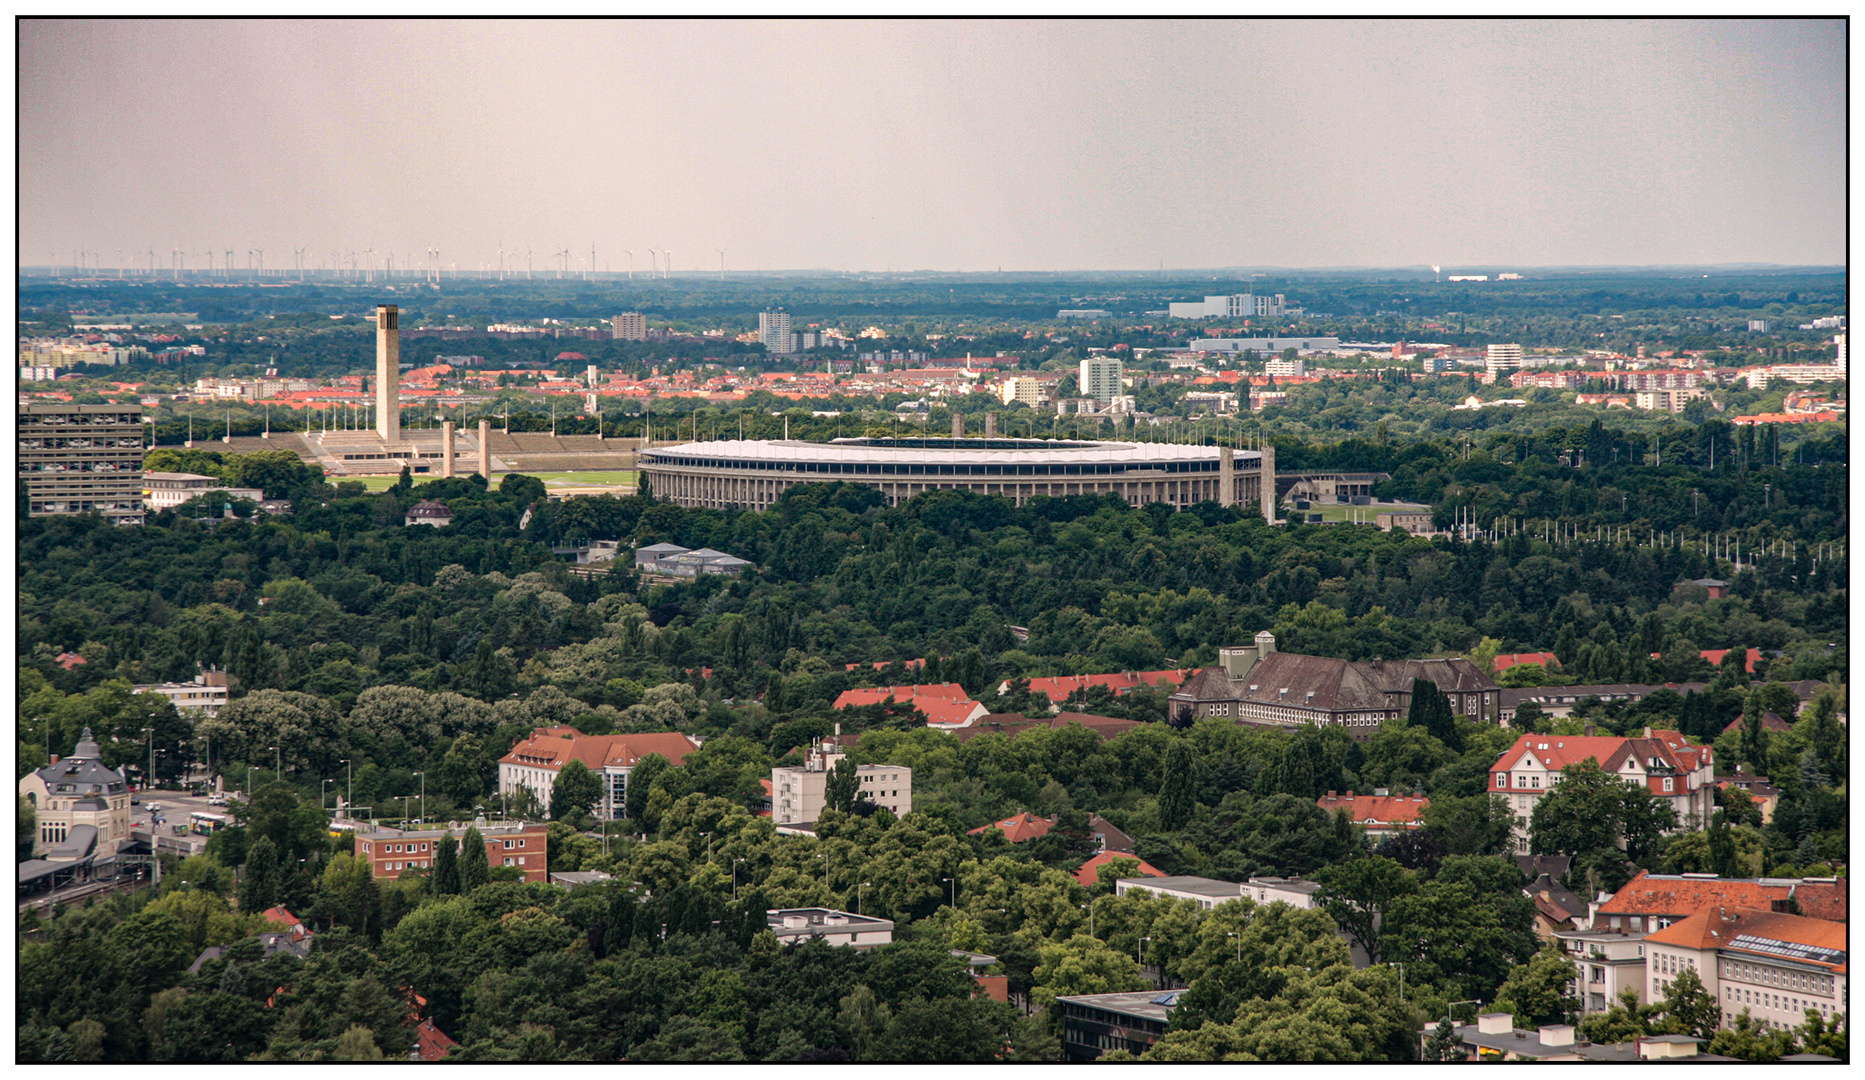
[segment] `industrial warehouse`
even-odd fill
[[[656,494],[685,507],[767,509],[793,484],[843,481],[875,487],[894,505],[926,491],[961,490],[1009,498],[1020,505],[1035,497],[1117,494],[1134,507],[1158,502],[1181,508],[1209,500],[1229,507],[1259,501],[1262,475],[1274,475],[1274,450],[1242,451],[1227,447],[1123,442],[1027,440],[992,438],[849,438],[824,444],[785,440],[699,442],[642,451],[637,468]],[[1274,521],[1274,499],[1263,509],[1266,519]]]

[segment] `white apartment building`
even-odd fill
[[[145,471],[143,475],[145,507],[152,512],[171,508],[199,496],[212,493],[222,494],[226,499],[241,498],[257,502],[265,499],[262,489],[232,487],[216,477],[194,474],[154,471]]]
[[[1301,377],[1305,375],[1305,361],[1299,358],[1290,360],[1272,359],[1266,360],[1264,366],[1264,375],[1272,377]]]
[[[1079,391],[1082,396],[1092,398],[1102,402],[1110,401],[1121,393],[1123,368],[1122,360],[1106,357],[1090,357],[1079,362]]]
[[[1171,318],[1200,318],[1221,317],[1238,318],[1275,317],[1299,313],[1299,309],[1287,308],[1285,295],[1261,296],[1246,293],[1204,297],[1202,301],[1169,303],[1168,313]]]
[[[645,315],[638,312],[627,312],[612,317],[612,335],[615,340],[645,340],[647,331]]]
[[[826,792],[830,771],[846,756],[832,739],[811,746],[803,766],[772,769],[772,824],[785,825],[815,822],[826,807]],[[912,811],[912,769],[903,766],[872,764],[857,766],[857,801],[864,800],[886,809],[900,817]]]
[[[1701,386],[1685,389],[1639,391],[1634,396],[1635,408],[1647,411],[1664,411],[1674,413],[1681,413],[1688,402],[1695,399],[1709,396],[1709,391]]]
[[[788,313],[780,310],[760,312],[759,319],[758,340],[773,354],[786,355],[796,352],[796,342],[791,329],[791,319]]]
[[[1524,735],[1492,765],[1488,791],[1506,797],[1515,816],[1512,835],[1516,852],[1528,853],[1533,807],[1560,781],[1563,768],[1593,758],[1605,772],[1618,774],[1629,785],[1642,786],[1671,804],[1677,815],[1679,831],[1695,831],[1708,823],[1713,807],[1713,749],[1691,743],[1676,731],[1646,731],[1643,737]]]
[[[1019,402],[1034,407],[1048,400],[1049,391],[1054,384],[1046,381],[1028,377],[1011,377],[1002,382],[1000,393],[1005,404],[1013,404]]]
[[[1622,991],[1632,990],[1640,1003],[1648,1003],[1646,974],[1645,933],[1629,933],[1599,929],[1554,932],[1554,937],[1579,972],[1579,978],[1569,985],[1584,1015],[1607,1011],[1615,1005]]]
[[[215,671],[197,675],[193,681],[184,683],[170,682],[155,684],[138,684],[133,687],[135,693],[154,693],[163,696],[180,712],[200,712],[210,717],[217,716],[230,700],[227,673]]]
[[[1500,379],[1506,379],[1523,366],[1523,352],[1520,344],[1510,343],[1508,344],[1490,344],[1487,348],[1485,363],[1486,382],[1494,383]]]

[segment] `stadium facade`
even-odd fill
[[[1259,501],[1265,475],[1274,477],[1274,450],[1242,451],[1225,447],[1147,443],[979,438],[852,438],[825,443],[784,440],[704,441],[642,451],[637,468],[657,496],[691,508],[764,510],[796,483],[850,482],[875,487],[893,506],[927,490],[962,490],[1008,498],[1020,505],[1037,496],[1059,497],[1116,493],[1134,507],[1157,502],[1181,508],[1209,500],[1229,507]],[[1273,496],[1263,510],[1267,520],[1275,521]]]

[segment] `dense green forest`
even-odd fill
[[[1486,797],[1486,771],[1516,732],[1473,724],[1394,720],[1364,744],[1335,729],[1282,733],[1211,719],[1173,728],[1158,694],[1080,696],[1069,707],[1151,721],[1109,742],[1080,727],[959,740],[889,706],[831,712],[843,688],[914,680],[897,662],[926,657],[925,681],[956,680],[994,711],[1040,709],[1022,679],[1049,674],[1196,666],[1265,628],[1289,651],[1358,658],[1554,650],[1558,680],[1707,682],[1631,706],[1587,704],[1573,720],[1515,717],[1537,729],[1675,727],[1719,746],[1718,764],[1772,776],[1784,799],[1768,824],[1737,796],[1709,828],[1620,849],[1579,797],[1536,827],[1576,839],[1574,891],[1614,888],[1637,869],[1827,875],[1847,861],[1843,676],[1846,660],[1845,441],[1813,439],[1777,462],[1768,436],[1707,426],[1658,441],[1592,424],[1559,430],[1385,443],[1377,437],[1286,448],[1294,468],[1376,468],[1393,474],[1380,492],[1475,516],[1481,536],[1431,540],[1347,525],[1266,526],[1250,507],[1135,508],[1107,499],[1006,500],[936,492],[894,508],[856,485],[799,486],[765,514],[686,510],[643,494],[549,502],[535,478],[433,480],[368,495],[283,455],[196,455],[185,462],[294,501],[290,516],[197,520],[188,506],[124,530],[88,516],[20,519],[18,757],[22,774],[91,727],[109,764],[210,762],[235,788],[279,768],[205,854],[168,870],[162,890],[22,923],[20,1045],[26,1059],[299,1060],[405,1054],[408,986],[469,1060],[1036,1060],[1055,1054],[1054,996],[1178,983],[1190,988],[1159,1059],[1311,1054],[1327,1060],[1409,1059],[1420,1029],[1455,1000],[1501,1001],[1527,1021],[1561,1013],[1506,844],[1510,814]],[[566,895],[551,887],[420,875],[378,884],[324,831],[326,779],[354,783],[354,804],[384,808],[424,789],[430,819],[544,810],[497,804],[495,759],[533,727],[565,722],[589,733],[678,730],[706,739],[679,767],[649,758],[630,785],[630,817],[597,835],[586,804],[553,808],[551,868],[608,870],[616,880]],[[861,738],[852,759],[913,767],[915,811],[902,819],[861,804],[826,813],[817,839],[781,838],[752,811],[769,770],[836,725]],[[1118,861],[1091,887],[1076,882],[1092,811],[1133,835],[1137,855],[1167,873],[1312,875],[1326,885],[1327,913],[1108,896]],[[745,576],[641,587],[627,564],[584,577],[552,549],[600,538],[713,546],[757,563]],[[778,946],[760,927],[765,907],[824,904],[895,918],[901,944],[871,953]],[[1325,791],[1378,787],[1429,793],[1428,830],[1375,848],[1313,801]],[[191,722],[131,684],[191,677],[205,666],[230,672],[235,700],[218,718]],[[250,914],[282,901],[320,931],[311,960],[257,956]],[[1382,929],[1355,943],[1407,969],[1353,967],[1334,920],[1373,893],[1390,899]],[[1022,1008],[973,1000],[954,947],[995,955]],[[1019,846],[973,829],[1022,808],[1059,817],[1051,835]],[[441,498],[456,515],[447,529],[401,526],[408,505]],[[1834,680],[1797,719],[1789,679]],[[1791,717],[1787,732],[1729,723],[1765,710]],[[233,946],[195,976],[182,971],[207,944]],[[1707,575],[1732,583],[1722,599],[1681,584]],[[1637,1021],[1651,1034],[1681,1022],[1682,1007]],[[1748,646],[1766,650],[1752,681],[1739,665]],[[1738,649],[1718,670],[1696,653]]]

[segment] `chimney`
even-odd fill
[[[1643,738],[1652,738],[1652,728],[1648,725],[1643,727]]]
[[[1265,659],[1276,651],[1276,642],[1272,633],[1266,630],[1258,633],[1254,639],[1259,661]]]
[[[1388,788],[1382,788],[1384,787],[1374,789],[1373,796],[1383,798],[1389,796],[1390,792]]]
[[[1327,797],[1330,799],[1336,798],[1337,794],[1336,790],[1327,790]]]
[[[60,761],[61,755],[53,754],[49,756],[48,766],[55,765]]]
[[[1477,1019],[1479,1034],[1508,1034],[1512,1029],[1513,1018],[1511,1013],[1504,1012],[1480,1014]]]
[[[1589,737],[1595,736],[1596,728],[1594,724],[1588,723],[1585,727],[1585,735]]]
[[[1575,1041],[1575,1030],[1571,1025],[1559,1024],[1542,1026],[1539,1031],[1540,1041],[1543,1046],[1552,1047],[1572,1046]]]

